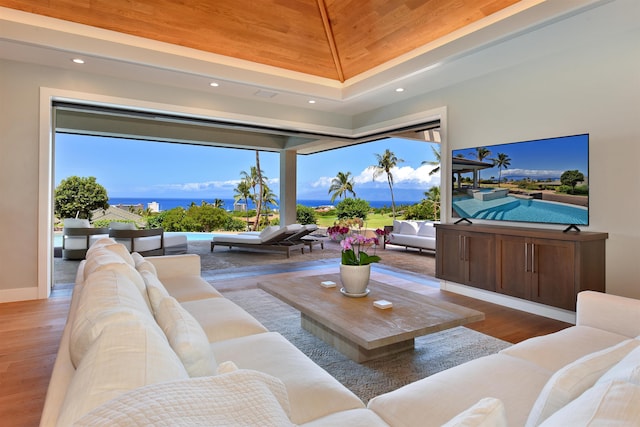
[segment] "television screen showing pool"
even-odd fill
[[[457,218],[573,225],[589,225],[589,187],[588,168],[589,134],[583,134],[545,139],[475,147],[452,151],[452,218]]]

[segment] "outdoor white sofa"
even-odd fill
[[[406,248],[415,248],[421,251],[424,249],[432,251],[436,251],[436,235],[433,221],[393,220],[393,227],[385,227],[385,230],[389,232],[384,246],[389,244],[393,245],[402,246]]]
[[[139,230],[134,223],[111,222],[109,226],[109,237],[113,238],[117,243],[121,243],[131,252],[136,252],[144,256],[153,256],[187,253],[187,239],[186,235],[178,233],[167,233],[161,228]]]
[[[547,336],[529,339],[490,356],[482,357],[373,398],[366,407],[357,397],[276,332],[271,332],[245,311],[227,299],[200,277],[200,259],[196,254],[144,258],[107,238],[91,246],[85,261],[80,262],[70,308],[46,398],[40,426],[152,425],[159,419],[166,425],[192,425],[194,420],[206,425],[300,425],[311,427],[344,425],[357,427],[394,426],[583,426],[590,420],[595,425],[631,426],[640,424],[640,301],[589,291],[578,294],[577,325]]]

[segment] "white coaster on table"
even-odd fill
[[[387,309],[392,307],[393,306],[392,302],[385,300],[378,300],[373,302],[374,306],[381,309]]]
[[[336,287],[336,283],[332,281],[324,281],[320,283],[321,285],[322,286],[326,288],[332,288]]]

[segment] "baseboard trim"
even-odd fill
[[[448,281],[440,280],[440,289],[500,305],[522,311],[538,315],[573,324],[576,324],[576,313],[571,311],[552,307],[537,303],[484,290],[471,287]]]
[[[27,288],[17,288],[0,290],[0,303],[3,303],[21,301],[34,300],[39,298],[38,291],[38,287],[31,287]]]

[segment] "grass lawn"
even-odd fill
[[[382,228],[386,225],[393,225],[393,218],[391,213],[383,215],[381,214],[370,214],[368,215],[364,225],[365,228],[373,229]],[[323,216],[317,215],[317,223],[319,227],[329,227],[333,225],[337,220],[337,216]],[[401,217],[397,217],[398,219]]]

